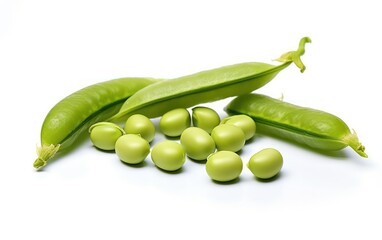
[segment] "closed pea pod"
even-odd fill
[[[83,133],[87,131],[92,124],[105,120],[117,112],[126,99],[139,90],[158,81],[154,79],[144,78],[122,78],[99,83],[89,86],[77,91],[58,102],[49,112],[45,118],[41,130],[41,146],[37,150],[38,157],[34,163],[34,167],[39,169],[45,166],[49,160],[59,151],[67,149],[74,144]]]
[[[244,63],[232,65],[205,71],[190,75],[174,79],[163,81],[139,91],[133,96],[125,102],[118,113],[108,120],[114,120],[129,116],[135,113],[139,113],[151,118],[160,116],[172,109],[179,108],[186,108],[194,106],[200,103],[210,102],[229,97],[249,93],[263,86],[273,79],[278,73],[287,67],[293,62],[300,68],[301,72],[305,71],[305,67],[299,57],[305,53],[305,44],[311,40],[305,36],[300,41],[297,51],[292,51],[282,55],[277,60],[284,63],[276,66],[269,64],[256,62]]]
[[[310,108],[303,107],[295,105],[263,95],[257,94],[248,94],[236,98],[229,103],[225,109],[229,114],[246,114],[254,119],[257,125],[257,129],[261,132],[272,135],[291,140],[315,149],[331,151],[334,150],[339,150],[349,146],[361,156],[366,158],[365,148],[360,142],[355,132],[352,132],[345,122],[335,115],[322,111]]]

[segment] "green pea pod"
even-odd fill
[[[253,118],[256,123],[257,128],[259,132],[291,140],[310,147],[316,149],[328,151],[339,150],[349,146],[361,156],[366,158],[365,148],[360,142],[355,132],[350,130],[346,123],[338,117],[329,113],[314,109],[294,105],[283,101],[259,94],[246,94],[238,97],[234,99],[225,107],[225,111],[230,114],[245,114]]]
[[[41,147],[37,148],[38,157],[34,163],[34,167],[38,169],[44,167],[47,163],[57,152],[65,149],[74,144],[82,133],[86,132],[91,125],[97,122],[105,120],[116,113],[127,98],[139,90],[158,81],[154,79],[144,78],[121,78],[92,85],[84,88],[66,97],[56,104],[48,113],[42,125],[41,132]]]
[[[210,102],[229,97],[249,93],[263,86],[273,79],[279,72],[287,67],[293,62],[300,68],[301,72],[305,71],[305,67],[299,57],[304,54],[305,44],[311,41],[307,36],[301,39],[297,51],[288,52],[276,60],[284,63],[276,66],[270,64],[254,62],[237,64],[209,70],[186,76],[157,83],[139,91],[125,102],[118,113],[108,120],[120,120],[133,114],[139,113],[151,118],[158,117],[171,110],[177,108],[186,108],[191,107],[200,103]]]

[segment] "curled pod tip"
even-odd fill
[[[352,133],[348,135],[344,138],[344,142],[348,144],[351,148],[361,156],[365,158],[368,158],[368,156],[365,152],[365,146],[360,142],[358,137],[354,129],[352,129]]]
[[[332,114],[322,111],[310,108],[298,106],[259,94],[249,94],[240,96],[233,100],[225,107],[225,111],[230,114],[246,114],[252,117],[256,122],[259,130],[264,133],[282,138],[291,140],[314,149],[329,151],[337,151],[349,146],[359,155],[366,158],[368,157],[365,152],[365,148],[361,143],[355,131],[350,129],[346,123],[338,117]]]

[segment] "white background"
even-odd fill
[[[0,20],[1,138],[2,146],[0,178],[0,239],[144,239],[155,238],[178,239],[250,239],[381,239],[381,185],[382,181],[380,143],[380,86],[381,39],[380,30],[381,16],[378,1],[247,1],[243,0],[221,1],[148,1],[80,1],[44,1],[0,0]],[[302,74],[292,65],[281,73],[270,83],[257,91],[275,97],[284,96],[285,101],[320,109],[336,114],[356,130],[369,155],[368,159],[361,158],[349,148],[337,153],[321,154],[269,137],[259,135],[243,148],[242,157],[245,163],[253,153],[265,147],[275,147],[284,154],[284,166],[279,177],[272,182],[259,182],[245,167],[239,180],[232,184],[216,184],[208,178],[203,165],[188,160],[180,173],[170,174],[157,170],[148,157],[141,167],[133,167],[122,164],[114,154],[97,151],[88,140],[72,153],[54,161],[41,172],[36,172],[32,167],[39,138],[40,128],[46,114],[54,104],[72,92],[91,84],[115,78],[133,76],[171,78],[225,65],[249,61],[269,62],[284,52],[295,49],[302,36],[310,36],[313,42],[307,45],[303,60],[307,67],[306,72]],[[230,99],[203,105],[214,107],[224,117],[223,108]],[[155,143],[164,138],[158,133]]]

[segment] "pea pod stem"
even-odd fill
[[[140,90],[125,102],[118,113],[109,119],[109,121],[118,121],[131,115],[137,113],[145,115],[152,118],[161,116],[166,112],[176,108],[187,108],[201,103],[210,102],[230,97],[249,93],[263,86],[269,82],[281,71],[286,68],[293,62],[300,68],[301,72],[305,71],[305,67],[300,58],[305,51],[305,44],[310,42],[309,37],[305,37],[300,40],[298,49],[282,55],[277,61],[283,62],[279,65],[274,65],[256,62],[242,63],[205,71],[190,75],[164,81]]]
[[[289,62],[293,61],[298,68],[300,68],[300,70],[302,73],[304,72],[306,68],[301,59],[301,57],[305,52],[305,44],[307,43],[311,43],[311,39],[308,37],[303,37],[300,41],[298,49],[296,51],[292,51],[282,54],[279,58],[275,59],[276,61],[283,62]]]

